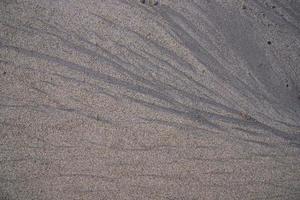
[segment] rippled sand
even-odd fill
[[[300,199],[300,8],[300,2],[295,0],[164,0],[157,1],[122,0],[0,0],[0,200],[96,200],[100,199],[143,200],[250,199]]]

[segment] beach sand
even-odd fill
[[[112,199],[133,200],[148,200],[244,199],[300,199],[300,6],[299,1],[285,0],[252,1],[216,0],[161,0],[157,2],[131,0],[0,0],[0,200],[108,200]]]

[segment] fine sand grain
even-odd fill
[[[300,2],[296,0],[61,0],[0,0],[0,200],[197,200],[236,200],[261,199],[296,200],[300,198]]]

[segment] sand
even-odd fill
[[[103,199],[142,200],[251,199],[300,199],[300,51],[300,2],[295,0],[239,0],[162,0],[158,1],[122,0],[0,0],[0,181],[0,200],[94,200]]]

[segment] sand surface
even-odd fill
[[[147,0],[143,3],[138,0],[0,0],[0,200],[7,200],[170,200],[225,200],[272,199],[285,200],[300,199],[300,2],[296,0],[161,0],[157,3]]]

